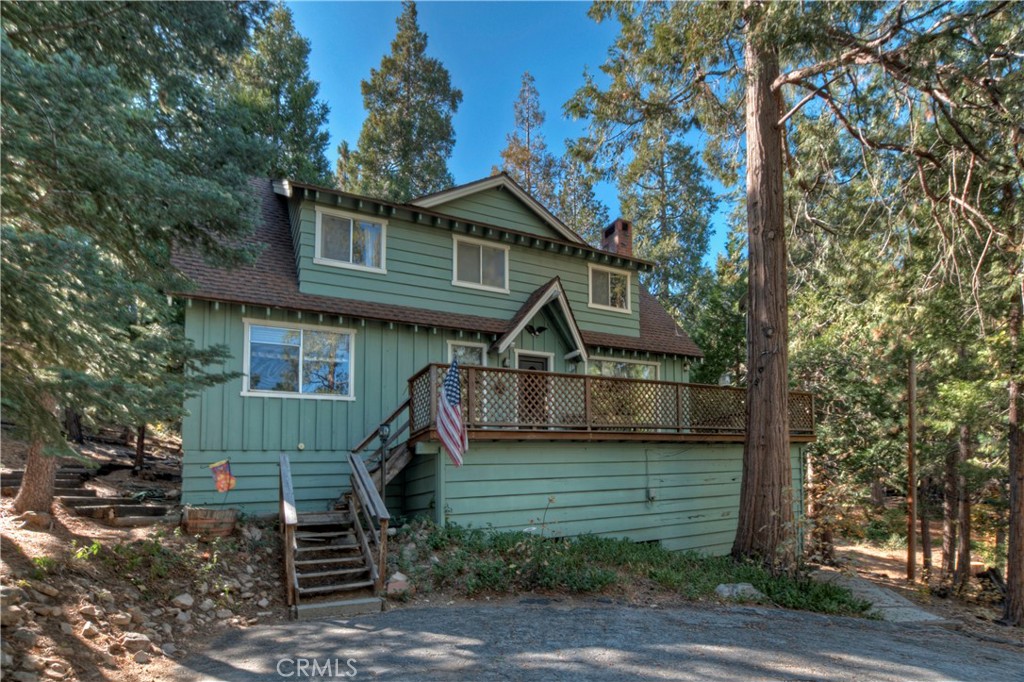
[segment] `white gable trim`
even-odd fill
[[[552,214],[541,204],[520,188],[505,175],[497,175],[484,180],[471,183],[414,200],[410,204],[423,208],[431,208],[454,200],[499,187],[503,187],[540,217],[548,225],[563,237],[573,242],[586,245],[585,241]]]
[[[586,347],[567,302],[565,294],[560,283],[556,282],[554,286],[532,306],[528,312],[516,326],[505,333],[495,350],[498,354],[505,352],[537,314],[547,305],[557,300],[561,309],[571,335],[582,360],[587,361]]]

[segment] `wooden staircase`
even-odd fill
[[[353,494],[347,498],[347,508],[327,512],[296,513],[289,462],[286,454],[280,456],[281,477],[281,521],[284,543],[287,596],[293,617],[300,619],[348,616],[381,611],[384,601],[375,594],[382,587],[386,569],[386,544],[389,516],[372,483],[369,475],[360,459],[349,454]]]

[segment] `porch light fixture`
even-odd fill
[[[386,444],[390,435],[390,425],[385,423],[380,425],[378,430],[379,438],[381,442],[381,446],[384,447]]]

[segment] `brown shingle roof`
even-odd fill
[[[344,316],[496,334],[504,334],[514,321],[467,314],[441,312],[409,307],[300,293],[288,215],[287,199],[275,193],[270,180],[253,180],[252,185],[261,202],[259,223],[253,233],[243,240],[243,244],[261,247],[262,251],[254,265],[230,270],[208,264],[200,254],[193,252],[177,252],[173,258],[175,266],[195,284],[194,290],[179,293],[192,298]],[[703,356],[702,352],[676,324],[653,296],[641,289],[640,306],[640,338],[597,332],[582,332],[587,345],[699,357]]]

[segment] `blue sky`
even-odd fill
[[[490,175],[491,167],[499,163],[506,134],[513,129],[513,104],[525,70],[533,75],[547,119],[544,132],[550,151],[560,155],[564,150],[563,140],[583,134],[586,123],[567,119],[561,108],[581,84],[585,67],[596,74],[618,32],[616,22],[598,24],[586,16],[590,2],[418,2],[420,28],[428,34],[428,54],[441,60],[465,98],[455,117],[456,144],[449,166],[458,184]],[[321,83],[321,98],[331,106],[329,159],[334,163],[336,146],[343,139],[354,147],[365,115],[359,84],[389,51],[401,5],[397,2],[289,2],[299,32],[311,41],[310,76]],[[706,262],[712,263],[716,253],[725,250],[725,209],[713,220],[716,230]],[[608,206],[613,217],[620,211],[614,186],[599,186],[598,197]]]

